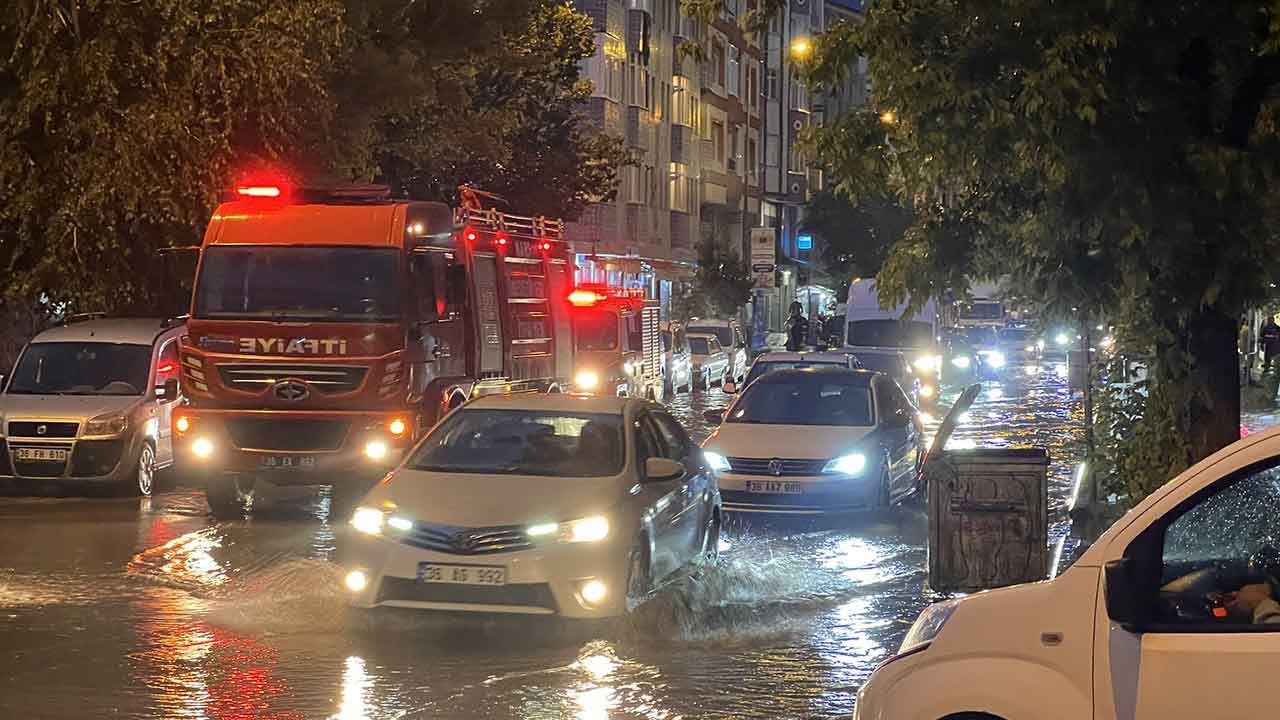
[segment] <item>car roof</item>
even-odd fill
[[[708,333],[690,332],[686,334],[686,338],[699,338],[711,340],[718,340],[718,336]]]
[[[773,351],[760,354],[753,362],[771,362],[804,361],[835,363],[847,363],[850,356],[856,357],[856,353],[849,351]]]
[[[881,373],[875,371],[860,369],[851,369],[834,365],[830,367],[817,367],[782,369],[770,371],[754,381],[751,385],[801,380],[816,376],[823,378],[842,379],[864,379],[869,386],[872,379],[878,376],[884,377]]]
[[[905,353],[899,350],[887,349],[876,349],[856,350],[850,349],[848,352],[856,357],[872,355],[878,355],[893,356],[905,358]]]
[[[64,342],[97,342],[150,345],[164,332],[180,326],[167,323],[166,319],[156,318],[105,318],[80,321],[54,327],[39,333],[31,343]]]
[[[545,412],[584,412],[610,414],[624,414],[629,404],[642,402],[636,399],[599,395],[592,395],[576,393],[521,393],[517,394],[496,394],[479,397],[465,406],[472,409],[523,410]]]
[[[695,319],[689,321],[686,326],[691,327],[702,326],[709,327],[730,327],[737,321],[718,319]]]

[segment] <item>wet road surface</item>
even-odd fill
[[[328,492],[309,492],[237,522],[215,522],[207,513],[202,493],[180,485],[148,499],[0,497],[0,698],[9,717],[326,718],[800,718],[849,716],[857,689],[877,663],[893,651],[918,611],[933,598],[925,584],[926,517],[919,502],[855,520],[730,523],[720,564],[668,589],[629,618],[597,625],[474,619],[406,612],[367,613],[346,608],[337,567],[347,516],[330,521]],[[1066,387],[1065,365],[1010,369],[1004,382],[988,382],[951,445],[1049,447],[1052,533],[1061,538],[1080,432],[1080,402]],[[708,432],[701,410],[728,404],[719,389],[675,401],[673,410],[699,440]]]

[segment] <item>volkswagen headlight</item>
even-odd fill
[[[835,473],[847,475],[853,475],[861,473],[866,468],[866,456],[860,453],[852,453],[834,459],[828,462],[823,469],[823,473]]]
[[[723,472],[731,470],[730,462],[724,456],[718,453],[704,450],[703,452],[704,458],[710,468],[716,472]]]
[[[610,526],[606,516],[590,516],[581,519],[560,523],[544,523],[528,526],[524,532],[531,538],[553,538],[559,542],[571,543],[590,542],[600,542],[609,536]]]
[[[385,513],[375,508],[367,507],[358,507],[354,512],[351,521],[351,525],[357,530],[365,534],[376,535],[380,534],[385,520]]]
[[[962,369],[965,369],[970,367],[971,362],[969,357],[961,355],[962,356],[957,356],[951,359],[951,364],[955,367]]]
[[[94,417],[86,422],[82,436],[84,438],[96,438],[119,437],[128,427],[128,415],[121,413],[109,413]]]
[[[596,372],[589,370],[581,370],[575,376],[575,385],[580,389],[589,390],[593,390],[598,388],[600,384],[600,377]]]
[[[959,604],[959,600],[948,600],[930,605],[920,614],[903,640],[898,651],[899,655],[922,648],[930,644],[939,634]]]

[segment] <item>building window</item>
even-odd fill
[[[757,142],[753,137],[746,140],[744,161],[747,177],[754,182],[757,174],[757,159],[756,150]]]
[[[713,65],[713,82],[722,88],[725,86],[726,78],[726,51],[724,43],[718,38],[714,38],[711,44],[712,46],[711,53]]]
[[[695,99],[689,89],[689,79],[680,75],[672,79],[671,94],[671,103],[672,123],[689,127],[696,127],[696,116]]]
[[[740,77],[740,50],[735,46],[731,44],[728,47],[727,80],[726,86],[728,94],[732,96],[741,96]]]
[[[739,168],[738,160],[740,145],[741,129],[740,125],[734,124],[730,131],[730,138],[728,148],[729,155],[727,161],[727,167],[732,172],[737,172]]]
[[[754,102],[757,95],[758,86],[758,69],[756,64],[753,60],[749,60],[747,64],[746,81],[746,92],[744,96],[744,102],[745,100],[750,108]]]
[[[765,84],[762,90],[764,95],[769,99],[777,99],[778,95],[778,75],[776,69],[767,69]]]
[[[669,206],[672,211],[689,212],[690,202],[690,181],[687,166],[682,163],[671,162],[669,173]]]
[[[725,161],[725,137],[724,135],[725,127],[723,122],[719,120],[712,120],[710,125],[711,131],[711,138],[714,149],[714,154],[716,162],[723,165]]]

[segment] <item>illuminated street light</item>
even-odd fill
[[[888,125],[896,124],[897,120],[897,117],[895,112],[891,110],[886,110],[880,114],[879,118],[882,123]]]
[[[812,50],[812,46],[809,40],[805,38],[798,38],[793,40],[790,46],[790,53],[793,58],[800,59],[804,59],[808,57]]]

